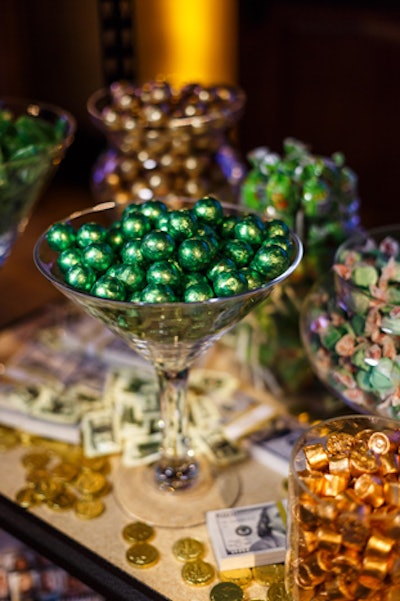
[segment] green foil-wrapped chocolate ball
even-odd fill
[[[137,291],[141,291],[147,284],[145,271],[139,267],[123,263],[112,267],[108,270],[106,275],[109,275],[115,277],[122,282],[129,293],[132,293]]]
[[[196,235],[198,221],[195,213],[188,209],[184,209],[180,210],[169,211],[168,226],[168,233],[176,240],[181,241]]]
[[[140,267],[144,268],[146,261],[145,257],[143,255],[141,247],[141,242],[142,242],[140,238],[138,238],[127,241],[121,249],[120,253],[121,257],[123,263]]]
[[[69,224],[60,222],[52,225],[49,229],[46,235],[47,242],[52,249],[59,252],[64,250],[70,247],[75,244],[76,236],[75,229]]]
[[[223,272],[217,275],[213,282],[214,291],[218,297],[223,297],[232,296],[246,292],[248,290],[247,281],[245,277],[238,271],[230,271],[228,272]]]
[[[236,263],[228,257],[218,259],[216,262],[211,263],[207,272],[207,276],[210,280],[214,280],[216,276],[223,272],[233,271],[237,269]]]
[[[172,288],[168,286],[161,285],[157,285],[157,286],[149,284],[149,285],[145,287],[141,294],[141,302],[153,303],[176,302],[177,298]]]
[[[235,239],[243,241],[251,245],[259,245],[263,239],[264,229],[263,221],[257,216],[253,215],[249,215],[241,219],[240,218],[234,228]]]
[[[157,261],[151,264],[146,273],[147,283],[157,286],[161,284],[176,289],[180,287],[182,283],[182,270],[174,263],[171,261],[163,260],[161,261]]]
[[[289,228],[284,221],[277,219],[272,219],[272,220],[265,222],[264,231],[264,238],[273,237],[277,235],[280,236],[288,237],[290,232]]]
[[[203,238],[190,238],[182,242],[178,249],[178,260],[180,265],[184,270],[191,271],[200,271],[205,269],[209,263],[211,258],[210,255],[209,245]]]
[[[127,239],[132,238],[140,238],[150,231],[150,222],[148,218],[137,211],[122,218],[121,226],[124,235]]]
[[[153,230],[144,236],[141,242],[141,246],[140,247],[144,258],[151,262],[167,259],[171,257],[175,248],[175,242],[169,233],[159,230]]]
[[[184,302],[204,302],[214,297],[215,295],[212,287],[207,283],[198,283],[187,287],[184,291]]]
[[[126,290],[124,284],[116,278],[105,275],[103,275],[94,283],[90,291],[92,295],[106,299],[123,301],[126,297]]]
[[[158,200],[149,200],[140,205],[139,206],[139,211],[154,225],[157,221],[162,215],[167,215],[168,209],[166,205],[162,202]]]
[[[89,292],[96,280],[96,275],[93,269],[89,267],[80,264],[76,264],[68,269],[68,270],[65,274],[65,282],[72,287],[80,291]]]
[[[271,280],[285,271],[290,263],[288,255],[282,247],[277,245],[272,245],[268,247],[261,247],[255,255],[250,265],[250,267],[254,269]]]
[[[74,246],[73,247],[67,248],[60,253],[57,259],[57,264],[61,271],[64,273],[73,266],[81,263],[82,259],[81,251],[78,247]]]
[[[206,223],[210,225],[218,225],[222,223],[224,215],[223,214],[223,208],[220,202],[216,199],[210,196],[206,196],[196,201],[194,205],[193,210],[196,215],[201,222]]]
[[[107,231],[105,227],[100,224],[93,222],[89,222],[82,225],[78,230],[76,234],[76,241],[78,245],[82,248],[90,244],[104,242],[107,236]]]
[[[112,248],[107,244],[101,244],[95,243],[89,245],[82,249],[82,260],[83,264],[91,268],[97,272],[103,272],[107,270],[111,265],[114,258],[114,254]]]
[[[246,242],[241,240],[233,239],[227,241],[223,248],[224,255],[234,261],[237,267],[243,267],[248,265],[253,258],[254,252],[252,246]]]

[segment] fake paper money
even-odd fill
[[[286,500],[261,504],[210,511],[206,515],[206,523],[217,563],[220,571],[278,563],[284,561],[286,545]]]
[[[81,426],[84,449],[85,456],[90,457],[94,457],[121,452],[121,442],[114,411],[111,409],[104,409],[96,412],[91,412],[86,414],[82,417]]]

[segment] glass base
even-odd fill
[[[198,480],[191,488],[178,491],[163,491],[158,489],[154,479],[154,466],[127,467],[122,464],[118,467],[114,483],[114,495],[122,510],[132,519],[144,521],[158,527],[173,528],[193,527],[205,523],[207,511],[233,506],[239,498],[241,488],[240,479],[234,468],[218,469],[210,465],[205,459],[200,459],[200,468]]]

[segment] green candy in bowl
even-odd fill
[[[73,141],[76,125],[74,118],[66,111],[50,104],[20,99],[2,98],[0,102],[0,266],[4,263],[9,254],[16,239],[26,226],[35,203],[55,172],[67,149]]]
[[[400,419],[400,225],[356,233],[340,246],[336,253],[332,272],[323,280],[316,284],[304,302],[301,318],[302,339],[314,370],[321,380],[355,410]]]

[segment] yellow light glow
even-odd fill
[[[196,81],[205,84],[220,82],[229,83],[236,83],[237,75],[237,27],[238,13],[237,0],[135,0],[136,41],[138,60],[138,72],[140,82],[152,80],[158,77],[164,77],[175,85]]]

